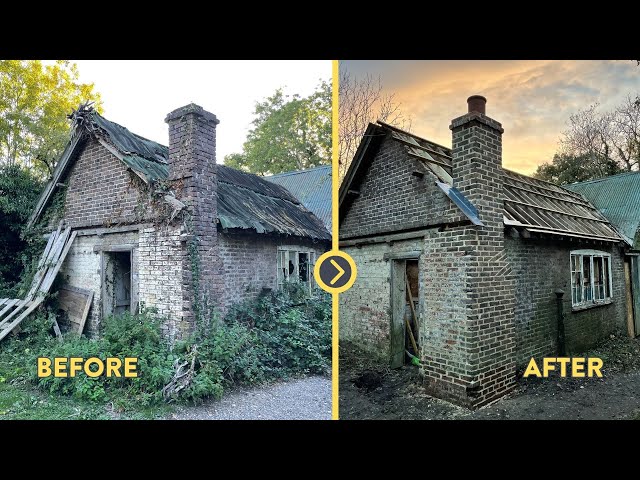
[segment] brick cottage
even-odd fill
[[[627,312],[624,266],[629,245],[605,217],[582,194],[502,168],[502,125],[485,114],[486,99],[478,95],[468,98],[468,113],[451,121],[452,150],[381,122],[369,125],[340,189],[340,247],[352,256],[358,267],[358,279],[351,289],[340,295],[340,337],[388,360],[394,368],[408,361],[415,340],[426,385],[434,394],[469,407],[483,406],[515,387],[516,373],[530,358],[579,353],[611,333],[625,328]]]
[[[205,299],[222,314],[234,303],[295,280],[312,287],[314,259],[329,248],[330,236],[322,222],[285,188],[256,176],[217,164],[215,154],[217,117],[192,103],[172,112],[165,119],[169,126],[169,148],[129,132],[126,128],[105,119],[89,107],[82,107],[72,115],[73,133],[48,185],[41,196],[29,222],[30,226],[53,228],[61,220],[78,233],[61,270],[62,283],[94,292],[85,333],[97,336],[103,317],[125,311],[137,312],[140,306],[154,307],[167,319],[163,330],[172,341],[181,337],[192,327],[195,305],[202,305]]]

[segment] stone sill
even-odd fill
[[[609,305],[613,303],[612,299],[607,299],[609,300],[595,302],[583,305],[575,306],[572,307],[572,312],[577,312],[599,307]]]

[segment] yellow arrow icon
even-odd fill
[[[334,259],[331,259],[330,262],[338,271],[338,274],[330,281],[330,285],[334,285],[336,282],[338,280],[343,276],[345,272]]]

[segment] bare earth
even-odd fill
[[[331,420],[331,382],[329,378],[315,376],[272,384],[267,386],[249,389],[236,390],[217,401],[210,400],[199,406],[180,406],[168,419],[194,420]]]
[[[545,379],[520,379],[515,390],[508,396],[488,406],[473,412],[427,395],[423,389],[417,367],[409,366],[394,370],[367,362],[366,358],[359,353],[348,353],[341,345],[340,382],[340,419],[579,419],[640,419],[640,340],[613,339],[602,349],[591,352],[590,356],[602,356],[605,366],[602,379],[549,378]]]

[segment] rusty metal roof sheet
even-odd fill
[[[615,242],[621,242],[623,238],[603,214],[582,196],[565,188],[504,169],[505,178],[504,187],[504,225],[527,229],[533,232],[593,239]],[[442,183],[452,186],[451,169],[451,150],[413,134],[379,121],[376,125],[371,123],[361,145],[366,148],[372,143],[367,137],[380,137],[384,134],[403,145],[410,156],[423,162]],[[362,176],[355,172],[348,172],[345,181]],[[341,190],[341,203],[346,197],[347,185],[342,185]]]

